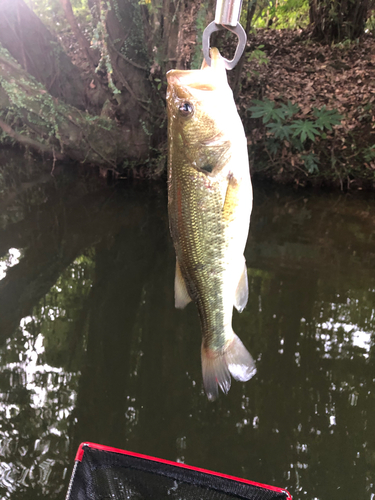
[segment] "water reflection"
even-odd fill
[[[6,275],[6,270],[15,265],[18,264],[20,256],[21,256],[21,251],[15,248],[10,248],[8,252],[5,256],[0,259],[0,280],[4,278]]]
[[[2,458],[0,469],[0,481],[2,498],[26,498],[25,493],[40,496],[54,496],[63,490],[62,480],[67,472],[64,457],[67,452],[67,439],[66,432],[69,417],[75,405],[75,389],[77,382],[77,375],[73,373],[66,373],[63,369],[51,366],[43,362],[44,346],[44,339],[41,334],[35,335],[29,330],[30,322],[25,321],[14,338],[6,342],[1,354],[1,370],[0,374],[1,394],[0,404],[1,424],[1,435],[0,454]]]
[[[174,254],[168,232],[164,186],[109,188],[96,183],[73,180],[45,186],[31,204],[19,202],[10,219],[5,212],[0,218],[7,221],[0,231],[0,301],[0,456],[0,492],[3,498],[64,498],[77,444],[85,440],[133,450],[289,488],[295,499],[339,500],[348,498],[369,499],[375,492],[374,380],[375,312],[374,242],[375,224],[372,199],[300,193],[257,185],[250,241],[245,252],[249,270],[250,300],[244,313],[234,315],[234,329],[257,360],[258,375],[247,384],[233,383],[230,393],[213,404],[206,400],[201,383],[199,323],[193,304],[178,312],[173,307]]]

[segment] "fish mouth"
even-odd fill
[[[187,98],[197,92],[208,92],[217,90],[218,86],[213,77],[210,71],[194,70],[170,70],[167,74],[167,81],[169,86],[174,89],[178,97],[183,98]]]
[[[217,90],[223,91],[222,90],[230,88],[227,81],[227,76],[225,68],[224,61],[221,57],[219,52],[215,47],[211,51],[212,66],[208,66],[203,60],[202,68],[198,70],[185,70],[173,69],[167,72],[167,81],[169,86],[175,89],[179,89],[184,88],[192,94],[196,93],[196,91],[203,97],[201,92],[211,92]],[[183,92],[183,97],[186,97],[185,92]]]

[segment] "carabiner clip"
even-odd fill
[[[225,68],[229,70],[233,69],[236,65],[241,57],[246,45],[247,38],[246,33],[242,26],[238,23],[234,29],[230,26],[225,26],[217,24],[213,20],[206,28],[203,33],[202,43],[203,53],[205,59],[208,65],[211,66],[210,49],[210,37],[213,32],[225,29],[227,29],[233,33],[238,37],[238,42],[234,56],[232,60],[224,58]]]
[[[211,66],[210,49],[210,38],[213,32],[218,31],[223,29],[227,29],[236,35],[238,39],[238,42],[234,56],[232,60],[224,59],[226,69],[230,70],[234,68],[238,62],[246,46],[247,37],[245,31],[239,22],[240,14],[241,12],[242,0],[217,0],[215,16],[215,20],[207,26],[203,33],[202,41],[203,55],[208,65]]]

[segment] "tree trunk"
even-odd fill
[[[47,92],[42,85],[31,79],[27,73],[10,56],[8,52],[0,47],[0,116],[7,116],[6,123],[4,118],[0,119],[0,127],[3,131],[23,145],[58,159],[68,159],[95,164],[104,168],[114,169],[126,158],[138,158],[142,152],[138,148],[137,144],[130,142],[130,130],[126,128],[120,129],[108,119],[91,116],[71,106],[61,103]],[[15,130],[22,124],[22,133]]]
[[[318,39],[328,43],[341,41],[347,39],[354,40],[363,34],[370,7],[370,0],[309,0],[309,11],[310,23],[313,28],[313,36]]]
[[[198,13],[202,3],[202,0],[197,0],[194,2],[185,2],[183,8],[179,14],[178,42],[177,47],[177,62],[176,67],[183,70],[190,69],[192,60],[197,44],[196,37],[197,39],[197,30],[196,21]]]
[[[23,145],[51,155],[56,159],[67,158],[114,168],[126,158],[145,160],[163,148],[166,141],[165,84],[165,72],[175,66],[189,70],[197,42],[197,16],[201,6],[212,6],[212,0],[194,0],[186,2],[163,0],[162,6],[156,0],[143,4],[135,0],[89,0],[89,7],[94,19],[96,45],[102,50],[99,65],[95,71],[96,59],[92,60],[86,92],[79,73],[57,42],[23,0],[0,0],[0,79],[0,128],[9,136]],[[82,51],[91,59],[92,52],[75,19],[69,0],[59,0]],[[78,112],[75,108],[86,109],[109,118],[102,119]],[[1,45],[8,49],[22,67],[24,71],[2,50]],[[35,77],[45,88],[32,81],[26,71]],[[68,103],[70,107],[50,96]]]
[[[158,0],[151,0],[152,8],[143,7],[143,13],[147,47],[149,56],[153,63],[152,69],[157,72],[163,79],[166,72],[170,69],[190,69],[193,57],[198,47],[202,47],[197,37],[202,35],[197,25],[197,21],[200,11],[206,12],[207,24],[214,19],[214,0],[189,0],[189,2],[183,2],[164,0],[162,7],[158,6]]]
[[[164,103],[156,88],[149,77],[149,71],[150,63],[144,38],[141,7],[138,3],[130,0],[110,0],[111,9],[107,10],[105,19],[106,29],[106,47],[111,67],[107,72],[113,71],[112,77],[117,89],[122,92],[116,95],[117,103],[116,116],[120,121],[126,124],[130,132],[130,139],[135,146],[146,154],[157,142],[154,137],[164,119]]]

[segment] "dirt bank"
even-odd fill
[[[258,30],[249,37],[246,60],[244,66],[238,100],[240,112],[244,121],[250,148],[254,175],[270,178],[278,182],[305,185],[325,185],[336,186],[342,189],[375,189],[375,50],[374,37],[368,35],[354,42],[348,41],[330,46],[318,44],[310,39],[307,32],[282,30]],[[282,140],[276,152],[270,147],[276,140],[269,125],[263,123],[261,118],[253,119],[249,110],[253,99],[276,101],[276,107],[289,102],[298,105],[299,111],[293,116],[292,120],[316,120],[314,109],[336,110],[342,116],[341,123],[333,126],[331,130],[319,130],[314,141],[308,138],[303,145],[303,149],[299,150],[289,140]],[[306,155],[315,159],[315,164],[305,164]],[[291,120],[283,119],[282,126],[290,126]]]

